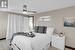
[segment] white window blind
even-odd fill
[[[29,26],[31,32],[33,29],[33,17],[29,17]]]

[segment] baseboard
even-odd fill
[[[74,48],[70,46],[65,45],[65,48],[69,48],[70,49],[75,50],[75,48]]]
[[[0,40],[5,40],[7,38],[1,38]]]

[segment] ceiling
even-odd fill
[[[27,4],[29,10],[34,10],[38,12],[43,12],[53,10],[63,8],[73,6],[75,6],[75,0],[25,0],[25,1]]]
[[[39,13],[40,12],[42,12],[54,10],[62,8],[70,7],[71,6],[75,6],[75,0],[8,0],[9,4],[9,8],[13,9],[11,8],[18,9],[22,9],[24,4],[26,4],[29,10],[33,10]],[[16,6],[15,7],[15,5],[16,5]]]

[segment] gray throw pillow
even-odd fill
[[[35,26],[34,28],[34,32],[39,33],[45,34],[47,29],[47,27],[45,26]]]

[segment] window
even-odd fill
[[[31,32],[33,30],[33,26],[34,22],[33,23],[34,18],[33,20],[34,17],[29,17],[29,27]]]

